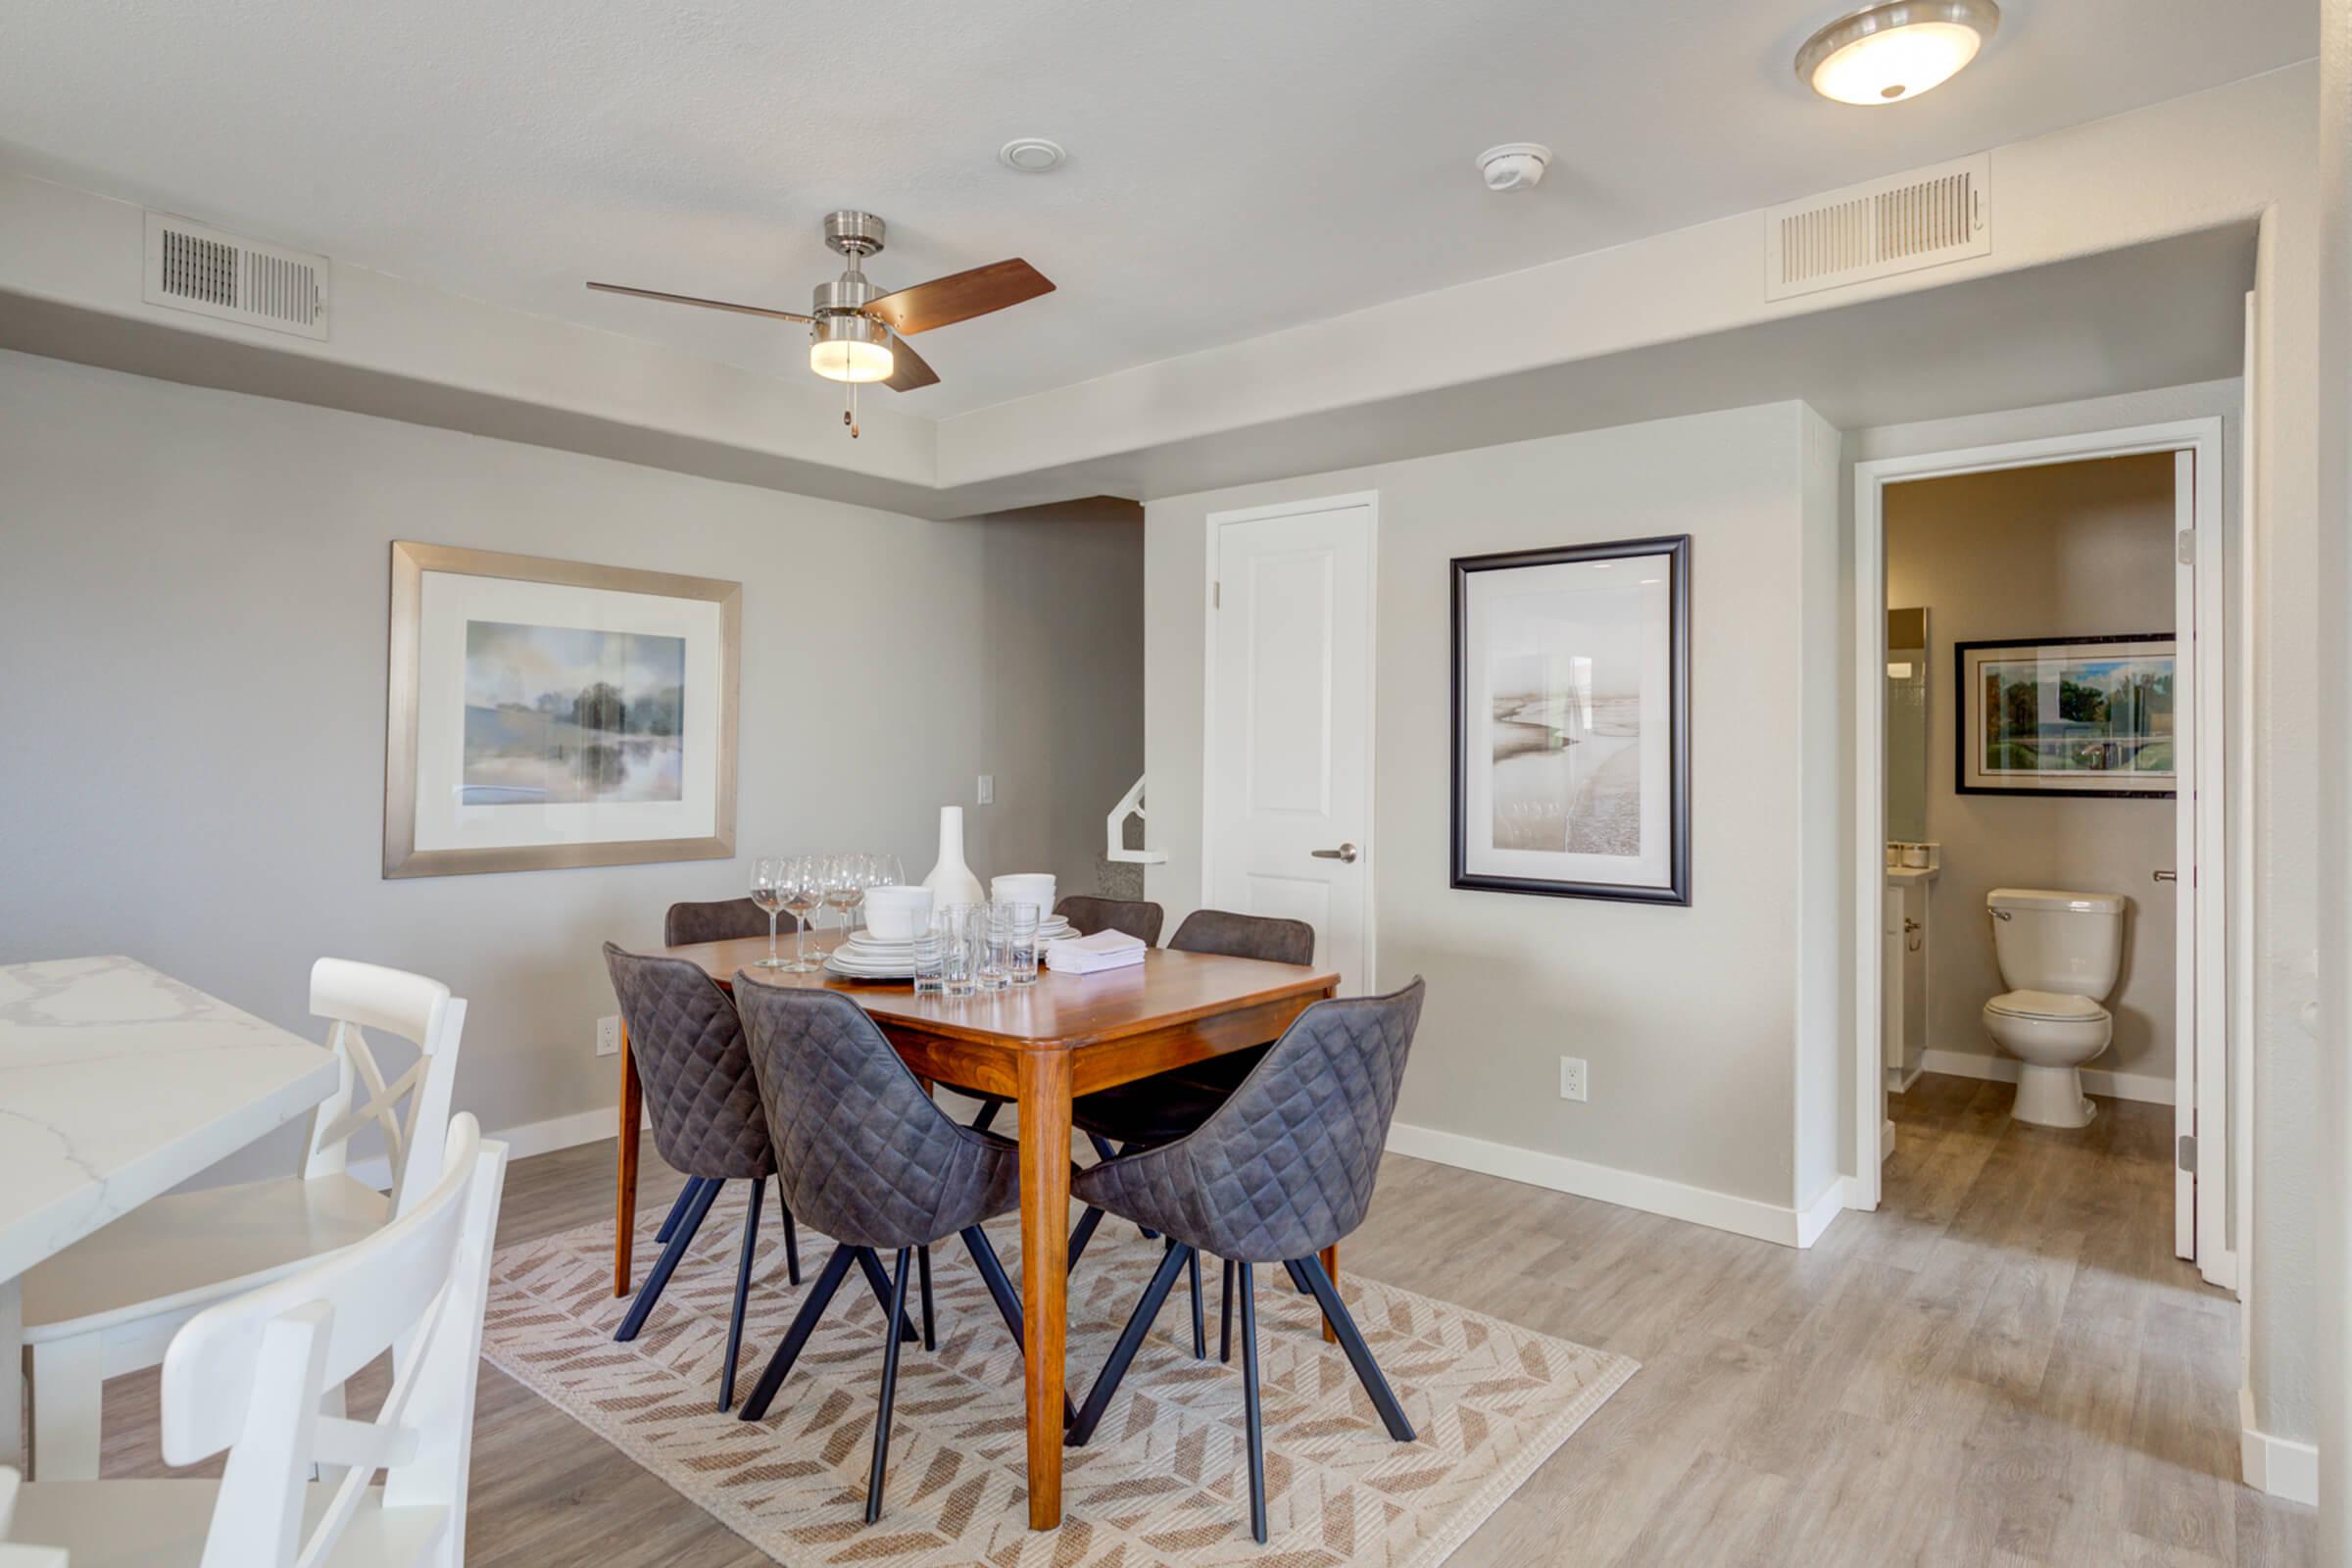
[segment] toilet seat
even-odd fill
[[[2073,1022],[2109,1019],[2109,1013],[2098,1002],[2086,997],[2034,990],[2017,990],[1996,997],[1985,1003],[1985,1011],[2019,1019]]]

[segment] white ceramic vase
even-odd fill
[[[964,859],[962,808],[947,806],[940,810],[940,840],[938,860],[921,884],[933,893],[933,907],[937,909],[958,905],[979,906],[987,901],[980,881],[969,868]]]

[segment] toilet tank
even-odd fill
[[[2103,1000],[2114,988],[2120,969],[2126,900],[2120,895],[1999,887],[1987,895],[1998,966],[2005,983],[2013,990],[2034,990]]]

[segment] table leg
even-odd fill
[[[633,1229],[637,1200],[639,1146],[643,1101],[641,1081],[632,1059],[624,1017],[621,1026],[621,1081],[618,1113],[618,1152],[616,1166],[616,1194],[613,1297],[625,1297],[630,1293],[633,1256]]]
[[[15,1278],[0,1280],[0,1464],[22,1472],[24,1468],[24,1435],[25,1418],[23,1368],[24,1344],[21,1282]]]
[[[1017,1098],[1021,1168],[1021,1261],[1023,1277],[1029,1521],[1032,1530],[1057,1529],[1061,1516],[1067,1250],[1072,1102],[1069,1058],[1064,1052],[1024,1052],[1019,1058]]]
[[[1322,1250],[1320,1255],[1322,1263],[1336,1291],[1339,1283],[1339,1246],[1336,1242]],[[1324,1325],[1323,1333],[1326,1344],[1338,1344],[1338,1337],[1336,1331],[1327,1318]]]

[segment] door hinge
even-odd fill
[[[2197,1141],[2195,1135],[2185,1134],[2180,1136],[2178,1143],[2178,1168],[2183,1172],[2193,1174],[2197,1171]]]
[[[1221,581],[1212,582],[1211,603],[1213,609],[1221,609]]]
[[[2185,565],[2194,564],[2195,560],[2196,533],[2192,528],[2177,532],[2177,559],[2180,564]]]

